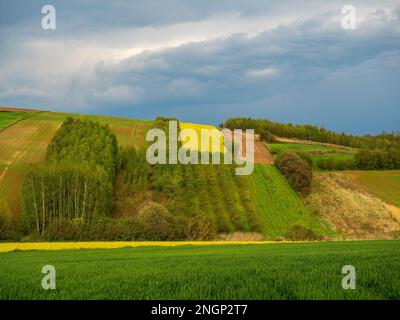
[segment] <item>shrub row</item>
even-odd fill
[[[38,241],[133,241],[193,240],[210,240],[215,238],[216,234],[213,224],[204,217],[197,217],[185,219],[180,218],[173,215],[163,206],[157,203],[150,203],[140,211],[139,215],[127,218],[115,219],[108,217],[101,217],[92,221],[88,221],[81,218],[73,219],[53,219],[42,234],[32,233],[28,235],[28,231],[21,221],[16,219],[10,219],[0,216],[0,240],[17,241],[21,240]]]

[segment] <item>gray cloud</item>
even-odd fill
[[[324,3],[314,0],[298,10],[299,16],[295,15],[295,1],[287,1],[278,5],[267,4],[263,1],[217,1],[173,1],[104,2],[102,6],[86,0],[81,7],[74,2],[56,4],[58,18],[68,17],[69,25],[53,32],[29,31],[35,19],[28,13],[15,19],[4,20],[0,29],[0,52],[3,62],[0,66],[0,104],[36,106],[67,111],[113,114],[140,117],[153,117],[160,114],[177,116],[184,120],[216,123],[231,115],[269,117],[280,121],[311,122],[336,129],[362,133],[398,129],[398,125],[393,119],[400,118],[399,104],[400,96],[395,87],[400,79],[400,36],[399,11],[391,0],[377,11],[373,1],[363,2],[362,18],[356,31],[346,31],[340,28],[340,16],[330,6],[321,8],[315,5]],[[362,121],[343,121],[343,112],[355,117],[361,112],[364,117]],[[18,1],[14,9],[21,10]],[[262,20],[269,16],[272,22]],[[340,8],[341,2],[337,1],[336,7]]]

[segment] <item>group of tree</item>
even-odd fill
[[[150,166],[146,160],[146,149],[136,149],[132,147],[118,148],[116,137],[108,127],[95,122],[68,118],[62,125],[48,146],[45,161],[32,167],[24,179],[22,192],[23,204],[23,222],[26,228],[17,234],[24,236],[28,234],[31,239],[62,240],[202,240],[214,238],[218,232],[259,230],[260,225],[248,189],[246,178],[235,176],[233,165],[173,165],[163,164]],[[116,191],[117,174],[119,183],[122,178],[127,196],[136,197],[142,195],[135,216],[123,215],[119,219],[112,216]],[[165,130],[168,139],[168,121],[174,119],[158,117],[154,123],[154,127]],[[7,220],[0,222],[0,227],[8,228],[13,222]],[[154,202],[149,203],[144,194],[149,192]]]
[[[355,168],[363,170],[376,170],[387,169],[389,170],[400,169],[400,148],[388,148],[383,150],[363,150],[356,154],[355,159]]]
[[[241,231],[258,231],[260,226],[255,209],[248,192],[248,178],[236,176],[233,165],[223,164],[208,164],[184,165],[179,163],[174,165],[166,164],[153,166],[150,175],[150,184],[154,199],[161,201],[168,199],[166,207],[177,216],[191,224],[199,221],[203,224],[210,225],[210,233]],[[156,122],[156,126],[168,131],[168,119],[158,118]],[[219,156],[223,160],[223,155]]]
[[[118,161],[118,149],[116,137],[108,127],[95,122],[68,118],[62,125],[47,148],[46,160],[41,164],[32,166],[24,181],[22,190],[23,208],[23,215],[30,229],[34,230],[38,234],[43,234],[53,220],[65,220],[80,219],[84,221],[90,221],[99,216],[109,216],[113,207],[113,191]]]

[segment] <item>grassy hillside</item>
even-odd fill
[[[394,205],[400,207],[400,171],[350,171],[345,173],[354,183],[364,190],[376,196],[386,203]]]
[[[277,237],[285,235],[289,228],[295,225],[300,225],[311,229],[321,235],[333,235],[328,226],[321,221],[316,215],[312,215],[285,179],[274,166],[260,164],[256,164],[255,169],[250,179],[251,194],[255,203],[258,214],[260,218],[262,231],[268,238],[274,239]]]
[[[287,244],[202,246],[168,247],[150,247],[95,250],[36,251],[0,253],[0,299],[400,299],[400,275],[397,271],[400,263],[399,241],[374,242],[366,242]],[[42,275],[41,268],[49,263],[56,268],[57,278],[57,290],[43,290],[41,286]],[[341,272],[343,266],[351,264],[357,269],[356,290],[343,290],[341,284],[343,276]]]
[[[210,220],[217,233],[248,232],[260,232],[267,240],[285,236],[289,230],[295,226],[302,226],[311,230],[318,235],[326,235],[334,238],[337,233],[343,236],[362,237],[368,235],[386,238],[397,227],[389,220],[387,210],[374,200],[360,195],[348,186],[344,186],[331,180],[325,186],[323,180],[319,188],[314,188],[314,197],[307,209],[300,198],[291,188],[283,177],[272,165],[256,164],[252,176],[239,177],[234,175],[232,165],[180,165],[155,167],[141,175],[142,183],[132,190],[123,181],[121,173],[117,177],[115,216],[120,217],[136,215],[142,207],[150,201],[156,201],[166,206],[173,215],[194,219],[203,218]],[[0,132],[0,214],[19,216],[21,208],[21,184],[30,164],[42,161],[45,155],[47,146],[63,121],[68,117],[94,120],[104,124],[108,124],[117,137],[119,145],[125,147],[131,146],[139,149],[144,143],[146,132],[155,125],[153,121],[86,115],[46,112],[36,112],[28,118],[18,121]],[[351,172],[351,177],[363,190],[379,197],[389,204],[399,205],[399,172]],[[286,143],[270,145],[273,150],[282,151],[290,150],[306,152],[316,159],[320,157],[352,157],[355,151],[332,146],[324,146]],[[182,123],[181,128],[193,128],[199,131],[210,126]],[[360,223],[351,223],[354,214]],[[334,193],[338,198],[328,197]],[[335,215],[330,213],[341,212]],[[329,226],[333,226],[334,232]]]
[[[373,195],[362,190],[348,179],[344,173],[320,173],[314,173],[313,193],[306,198],[307,206],[313,211],[319,212],[320,216],[329,223],[339,236],[349,239],[386,239],[391,238],[400,231],[400,224],[386,207],[383,202]]]

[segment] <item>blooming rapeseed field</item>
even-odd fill
[[[235,245],[260,244],[277,243],[273,241],[125,241],[119,242],[43,242],[21,243],[0,243],[0,252],[8,252],[16,250],[55,250],[78,249],[108,249],[128,247],[162,246],[167,247],[190,245],[198,246],[217,245]],[[278,243],[285,243],[283,240]]]

